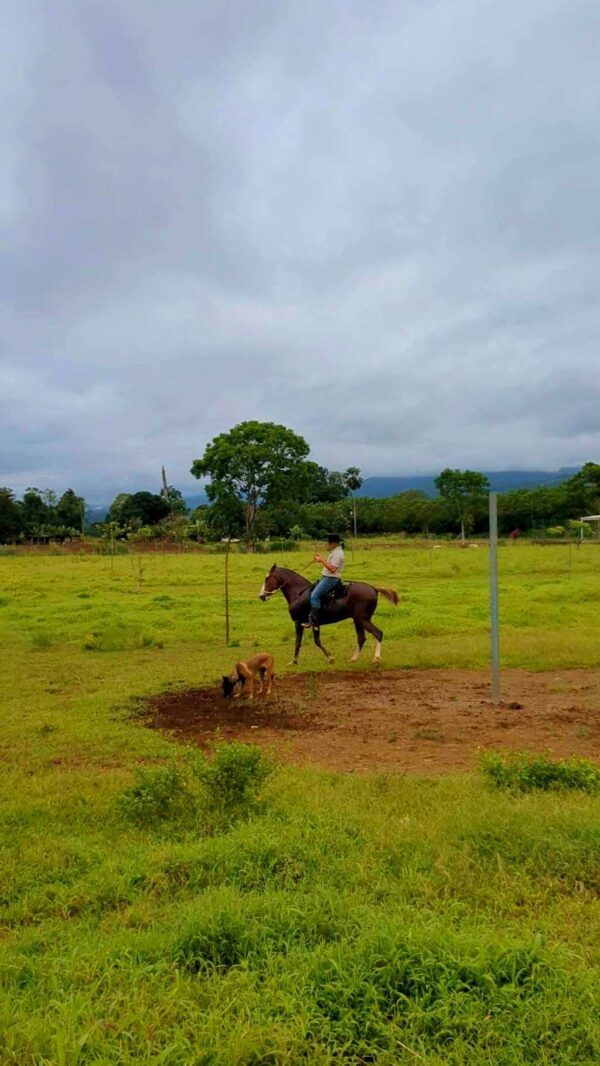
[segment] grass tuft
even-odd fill
[[[574,790],[595,793],[600,789],[600,769],[587,760],[575,757],[563,760],[552,760],[549,756],[532,754],[525,752],[503,755],[492,751],[482,754],[481,765],[485,779],[495,787],[523,793],[538,790]]]

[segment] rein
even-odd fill
[[[269,598],[277,592],[282,591],[284,587],[292,583],[293,579],[292,577],[281,583],[277,588],[270,591],[266,594],[270,597]],[[300,571],[296,572],[298,575],[302,575],[312,564],[313,566],[313,560],[310,560]],[[299,591],[305,591],[304,589]],[[297,594],[300,595],[300,592]]]

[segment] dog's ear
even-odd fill
[[[227,675],[222,675],[222,680],[225,681],[229,680]]]

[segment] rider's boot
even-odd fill
[[[309,614],[308,621],[302,624],[304,628],[311,628],[317,630],[320,628],[319,623],[319,611],[313,608]]]

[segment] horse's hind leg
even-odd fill
[[[373,659],[374,664],[379,665],[381,655],[381,651],[383,636],[383,632],[370,620],[365,620],[363,623],[364,629],[368,632],[373,635],[376,643]]]
[[[354,619],[354,623],[357,637],[357,646],[349,662],[356,662],[364,645],[366,639],[364,625],[360,622]]]
[[[333,662],[333,656],[329,652],[322,644],[320,638],[320,630],[313,628],[312,632],[315,644],[323,653],[329,662]]]

